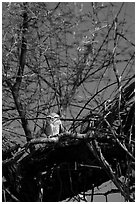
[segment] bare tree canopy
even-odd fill
[[[135,3],[93,2],[15,2],[3,2],[2,7],[3,15],[2,26],[2,52],[2,122],[3,172],[3,201],[29,201],[33,202],[56,201],[94,201],[95,194],[95,188],[110,180],[114,183],[116,188],[109,190],[103,194],[108,202],[108,194],[120,193],[125,201],[134,201],[135,179],[135,101],[134,97],[135,81],[135,48],[134,13]]]

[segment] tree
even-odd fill
[[[54,201],[65,199],[68,197],[75,196],[82,191],[84,192],[110,179],[113,181],[126,200],[132,200],[133,198],[130,188],[133,184],[132,180],[134,155],[134,38],[134,22],[132,26],[127,8],[134,7],[134,3],[69,3],[65,2],[57,3],[38,3],[24,2],[22,3],[3,3],[3,107],[3,172],[9,187],[5,187],[6,200],[13,198],[13,194],[18,199],[22,201],[35,201],[40,198],[44,201],[51,200],[51,196],[55,187],[63,182],[69,182],[70,189],[65,188],[64,191],[56,191]],[[45,139],[42,141],[40,132],[47,114],[51,112],[58,112],[61,116],[62,120],[67,131],[54,141]],[[38,168],[31,178],[28,185],[27,179],[30,174],[27,165],[32,169],[33,165],[36,165],[39,157]],[[13,189],[12,178],[15,172],[23,178],[21,181],[17,175],[16,184]],[[96,174],[93,166],[99,168],[98,182],[93,179]],[[123,185],[116,177],[123,176],[127,179]],[[113,145],[122,156],[118,161],[118,154],[112,152]],[[81,188],[71,184],[79,180],[83,184]],[[36,197],[32,194],[33,198],[28,196],[32,190],[35,192]],[[27,186],[31,191],[25,193],[24,190]],[[70,150],[75,153],[75,157],[70,156]],[[19,143],[22,149],[16,153]],[[46,166],[42,167],[40,161],[43,160]],[[45,144],[38,148],[37,142]],[[48,183],[47,187],[43,184],[43,180]],[[122,163],[127,160],[126,164],[123,168]],[[92,183],[88,182],[88,178],[92,178]],[[18,182],[22,186],[17,190]],[[101,180],[99,173],[104,174]],[[82,173],[86,169],[87,176]],[[30,152],[26,153],[27,148],[30,148]],[[60,156],[65,152],[66,157]],[[30,154],[23,157],[19,157],[25,154]],[[88,165],[93,167],[87,170]],[[48,157],[42,157],[43,153]],[[86,128],[84,133],[81,129]],[[106,155],[109,150],[110,156]],[[42,188],[46,194],[41,192]],[[72,174],[71,169],[75,170]],[[35,189],[31,188],[34,184]],[[80,172],[82,176],[78,176]],[[52,181],[48,178],[52,177]],[[13,144],[17,145],[15,148]]]

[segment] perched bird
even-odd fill
[[[47,136],[48,137],[54,136],[60,134],[62,132],[63,132],[64,129],[62,123],[60,119],[60,116],[59,115],[55,113],[52,113],[46,117],[46,123],[44,128],[44,132]]]

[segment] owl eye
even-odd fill
[[[54,117],[54,119],[58,119],[60,117]]]
[[[54,120],[55,121],[59,120],[59,117],[55,117]]]

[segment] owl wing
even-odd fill
[[[51,124],[47,123],[46,124],[44,128],[44,133],[45,133],[47,137],[52,135],[53,133],[52,127]]]
[[[64,128],[60,119],[58,121],[57,119],[54,123],[55,128],[56,126],[56,130],[57,134],[59,134],[63,132],[64,132]]]
[[[64,132],[65,129],[64,128],[62,124],[61,122],[59,132],[60,133]]]

